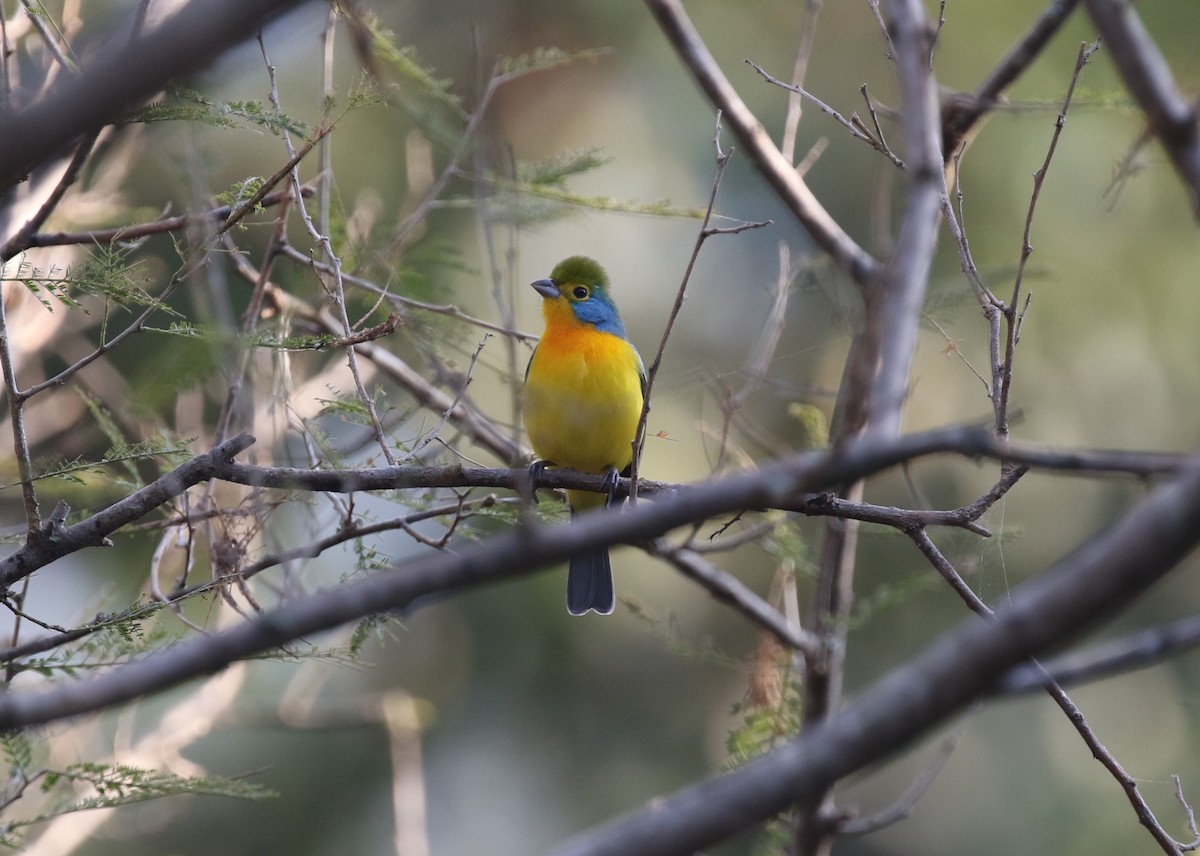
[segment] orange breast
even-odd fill
[[[547,330],[531,359],[523,396],[524,421],[533,447],[538,456],[559,466],[597,474],[610,467],[622,470],[631,462],[633,439],[642,406],[640,363],[636,350],[626,339],[577,323]]]

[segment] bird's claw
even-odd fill
[[[615,467],[610,466],[605,471],[602,483],[602,488],[605,492],[606,496],[605,506],[611,505],[615,500],[620,477],[618,472]]]
[[[538,504],[537,491],[539,482],[545,469],[550,465],[550,461],[541,460],[537,460],[530,465],[528,470],[529,488],[530,496],[533,504]]]

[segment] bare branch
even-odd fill
[[[224,222],[235,212],[232,206],[224,205],[199,214],[187,214],[161,218],[153,221],[114,228],[90,230],[83,232],[56,232],[31,234],[25,241],[17,241],[15,235],[0,253],[0,261],[11,258],[24,249],[49,246],[110,244],[117,242],[130,242],[152,235],[182,230],[200,220]],[[264,207],[271,207],[292,196],[290,191],[268,193],[256,203]],[[311,187],[305,187],[302,194],[307,197],[313,194]]]
[[[635,490],[631,497],[631,502],[636,502],[636,483],[649,412],[651,407],[651,394],[664,353],[676,320],[682,310],[691,276],[703,245],[708,238],[718,234],[735,234],[745,230],[769,225],[771,221],[747,223],[728,229],[717,229],[710,226],[723,175],[733,151],[723,152],[720,139],[722,114],[718,110],[714,140],[716,167],[705,214],[686,268],[653,359],[647,368],[643,392],[643,403],[634,436],[634,448],[630,472],[634,482]]]
[[[822,5],[822,0],[807,0],[806,7],[794,63],[791,81],[797,87],[803,86],[815,41],[818,16]],[[795,146],[797,129],[803,113],[802,101],[798,92],[789,97],[780,144],[780,151],[789,163],[795,163]],[[804,170],[799,170],[800,174],[804,175]]]
[[[908,817],[922,797],[934,783],[957,748],[965,734],[970,720],[968,716],[955,730],[942,741],[932,762],[917,775],[897,800],[885,809],[869,816],[851,819],[839,824],[837,828],[838,834],[844,836],[855,836],[871,834]]]
[[[409,308],[447,316],[471,325],[502,334],[520,341],[536,342],[538,336],[473,316],[452,304],[435,304],[391,292],[378,284],[363,277],[344,272],[342,276],[344,281],[386,298],[390,302],[399,307]],[[308,254],[302,252],[288,242],[280,247],[279,252],[290,260],[327,275],[332,275],[332,268]]]
[[[31,240],[35,232],[47,219],[61,201],[66,191],[78,178],[79,173],[92,151],[98,136],[97,132],[84,136],[78,145],[61,178],[35,214],[0,248],[0,264],[9,260],[23,250],[33,245]]]
[[[773,76],[756,63],[747,58],[746,63],[752,66],[758,74],[768,82],[808,99],[824,112],[840,124],[855,138],[867,144],[887,157],[899,168],[904,169],[904,162],[889,149],[883,139],[881,133],[877,135],[872,133],[859,122],[847,118],[838,111],[797,84],[790,84]],[[871,112],[874,118],[873,108]]]
[[[698,583],[720,601],[728,604],[773,635],[783,644],[812,655],[819,649],[820,641],[812,634],[789,625],[786,618],[738,579],[714,566],[697,553],[689,549],[673,547],[661,541],[654,541],[648,548],[649,553],[665,560],[690,579]]]
[[[1082,713],[1062,687],[1055,682],[1035,658],[1029,664],[1043,675],[1042,687],[1058,705],[1089,749],[1093,757],[1107,769],[1124,791],[1142,825],[1146,827],[1164,852],[1170,856],[1176,856],[1182,847],[1164,829],[1142,796],[1136,780],[1130,775],[1091,729]],[[988,619],[994,619],[997,614],[975,594],[923,530],[909,532],[914,541],[935,568],[951,585],[972,611]]]
[[[1080,75],[1090,59],[1099,48],[1099,42],[1088,46],[1085,42],[1080,46],[1072,76],[1042,166],[1034,173],[1034,182],[1024,226],[1022,246],[1011,299],[1003,310],[1007,323],[1007,332],[996,400],[997,432],[1002,436],[1007,436],[1009,430],[1008,421],[1008,406],[1016,346],[1019,338],[1019,326],[1024,314],[1024,310],[1018,315],[1023,279],[1028,259],[1033,250],[1030,240],[1034,216],[1047,173],[1059,141]],[[1029,294],[1025,299],[1025,308],[1028,308]]]
[[[13,355],[12,342],[8,328],[7,311],[4,301],[0,298],[0,369],[9,404],[9,419],[13,433],[14,455],[17,461],[26,521],[26,540],[36,537],[41,523],[38,498],[34,480],[31,452],[25,425],[24,406],[26,399],[19,387]]]
[[[51,31],[51,26],[47,22],[46,10],[34,8],[33,0],[21,0],[21,5],[25,8],[27,16],[41,37],[44,44],[61,69],[70,73],[77,73],[79,69],[74,61],[65,54],[71,51],[69,45],[59,45],[59,36]]]
[[[232,462],[232,457],[250,446],[254,441],[250,435],[243,433],[198,456],[105,509],[76,524],[54,528],[53,532],[35,533],[24,546],[0,561],[0,586],[7,586],[61,557],[88,547],[107,546],[107,537],[121,527],[141,517],[194,485],[212,478],[220,465]]]
[[[194,640],[92,679],[35,693],[0,696],[0,729],[67,716],[127,700],[210,672],[244,656],[381,611],[406,607],[421,597],[528,574],[579,552],[617,543],[637,543],[655,538],[680,525],[746,508],[769,507],[796,495],[863,478],[915,455],[930,454],[963,443],[988,442],[986,431],[954,429],[905,438],[886,444],[863,442],[843,448],[838,454],[811,453],[749,473],[741,473],[631,509],[609,509],[582,515],[569,525],[521,527],[455,553],[432,553],[399,565],[391,571],[289,603],[227,631]],[[71,551],[104,543],[105,536],[199,482],[217,478],[244,483],[261,481],[262,470],[233,462],[231,456],[253,442],[245,433],[186,464],[113,506],[48,538],[32,542],[0,562],[0,584],[9,584]],[[328,474],[328,490],[368,489],[365,470],[362,483],[348,483],[342,474],[304,473],[307,480]],[[513,486],[526,471],[500,471]],[[270,467],[282,487],[290,485],[285,471]],[[446,474],[458,468],[441,468]]]

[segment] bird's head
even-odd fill
[[[530,284],[544,299],[543,307],[547,323],[567,319],[567,312],[579,323],[590,324],[603,331],[625,338],[626,334],[622,321],[609,293],[608,278],[603,268],[593,259],[582,256],[572,256],[556,265],[549,278],[536,281]]]

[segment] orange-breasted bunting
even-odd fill
[[[542,459],[535,467],[552,465],[589,473],[604,473],[610,485],[608,495],[586,491],[567,491],[572,514],[608,504],[616,487],[616,476],[631,464],[634,437],[641,414],[646,381],[645,369],[636,348],[628,341],[622,321],[610,294],[607,274],[595,260],[575,255],[557,264],[549,277],[530,284],[541,295],[545,329],[527,367],[522,406],[525,425],[535,453]],[[567,602],[569,613],[580,616],[590,610],[609,615],[616,605],[608,549],[571,556],[569,564]]]

